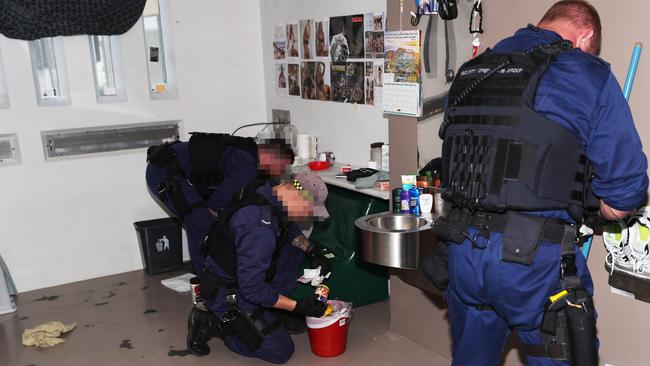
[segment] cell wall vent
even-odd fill
[[[18,144],[18,138],[16,134],[4,134],[0,136],[0,166],[3,166],[20,164],[21,161],[20,156],[20,152]]]
[[[70,156],[75,156],[143,148],[164,143],[178,140],[180,136],[179,127],[180,121],[165,121],[167,122],[104,126],[89,128],[68,129],[43,131],[41,133],[46,159]]]

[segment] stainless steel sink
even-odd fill
[[[356,251],[360,258],[371,263],[396,268],[417,269],[420,259],[421,235],[431,229],[431,220],[413,215],[397,214],[386,212],[362,217],[354,221],[357,229],[357,238]]]

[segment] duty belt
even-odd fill
[[[458,227],[464,231],[470,226],[476,227],[479,231],[479,235],[488,238],[491,231],[503,232],[506,227],[508,218],[507,214],[484,212],[477,212],[473,214],[469,211],[455,208],[446,216],[445,221],[462,224]],[[564,221],[559,219],[547,218],[539,216],[535,216],[544,221],[541,233],[541,240],[556,243],[561,243],[565,236],[565,232],[566,228],[569,224]],[[475,241],[476,238],[469,238],[465,233],[459,232],[465,237],[471,240]],[[439,225],[439,221],[435,221],[434,225]]]

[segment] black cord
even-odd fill
[[[288,122],[264,122],[260,123],[255,123],[244,125],[239,127],[231,133],[231,135],[235,135],[237,131],[238,131],[241,129],[254,126],[262,126],[262,125],[266,126],[271,125],[275,125],[288,124]]]

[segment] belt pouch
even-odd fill
[[[263,334],[256,326],[249,316],[243,313],[238,309],[235,308],[230,310],[226,313],[227,323],[232,331],[244,344],[250,352],[256,351],[262,344],[265,338]]]
[[[503,237],[502,260],[506,262],[511,262],[526,265],[530,265],[534,259],[541,240],[545,218],[508,211],[507,215],[507,219],[505,228],[503,232]]]

